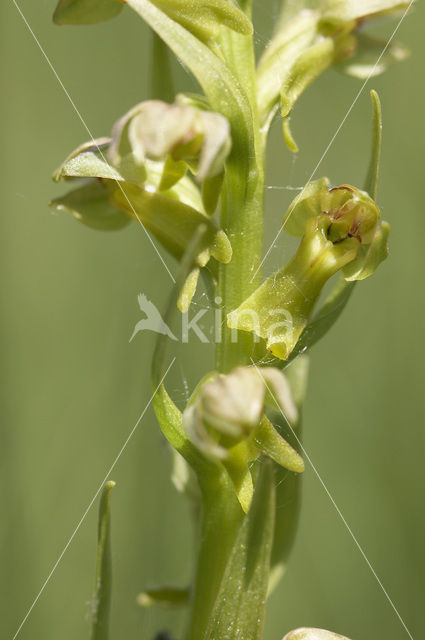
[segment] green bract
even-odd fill
[[[235,31],[244,35],[251,35],[253,31],[252,23],[243,12],[227,0],[152,0],[152,4],[156,5],[160,9],[172,19],[179,23],[195,35],[201,40],[206,41],[212,40],[218,36],[223,25]]]
[[[327,280],[341,269],[347,280],[360,280],[372,274],[379,264],[387,256],[387,241],[389,226],[380,222],[380,212],[375,202],[364,192],[348,185],[330,189],[327,177],[308,184],[294,200],[284,218],[284,225],[287,231],[296,236],[302,236],[302,241],[296,254],[284,268],[271,276],[235,310],[228,315],[227,319],[229,328],[252,332],[266,341],[266,345],[273,355],[286,360],[293,350],[309,320],[316,302]]]

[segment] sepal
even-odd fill
[[[323,22],[338,25],[353,21],[356,22],[365,20],[392,13],[396,13],[405,10],[410,5],[410,0],[326,0],[322,15]]]
[[[52,177],[55,182],[69,178],[102,178],[121,181],[125,179],[116,168],[107,162],[106,155],[112,139],[104,137],[84,143],[77,147],[63,162],[55,171]]]
[[[261,451],[276,462],[280,466],[297,473],[301,473],[305,470],[305,466],[301,457],[289,443],[280,435],[267,417],[263,416],[262,420],[256,429],[253,436],[256,444]]]
[[[53,21],[58,25],[84,25],[93,24],[111,19],[117,16],[123,8],[123,4],[118,0],[59,0],[53,16]]]
[[[54,211],[70,213],[74,218],[83,224],[94,229],[106,231],[118,230],[130,224],[131,218],[123,212],[111,202],[108,189],[102,182],[93,180],[85,185],[71,191],[64,195],[52,200],[49,205]]]
[[[358,255],[355,260],[348,264],[343,268],[342,272],[346,280],[350,282],[364,279],[372,275],[382,261],[383,262],[387,257],[389,252],[388,245],[388,239],[390,231],[390,225],[384,221],[377,227],[370,244],[359,247]]]

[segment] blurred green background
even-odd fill
[[[0,479],[2,488],[0,599],[1,638],[12,638],[150,396],[149,368],[154,336],[143,332],[129,345],[130,334],[140,316],[136,295],[142,291],[161,308],[172,283],[141,228],[134,224],[115,235],[91,231],[64,215],[52,215],[46,203],[65,188],[50,183],[49,174],[78,143],[90,138],[12,1],[0,5],[2,186],[1,211],[2,314]],[[379,91],[384,105],[384,140],[379,202],[393,229],[390,258],[374,277],[361,284],[335,330],[314,349],[305,421],[305,447],[415,639],[423,636],[425,626],[424,405],[424,314],[425,235],[423,158],[425,94],[423,30],[425,7],[419,2],[396,36],[413,50],[410,59],[368,84]],[[111,637],[149,640],[159,628],[170,627],[178,634],[184,626],[184,614],[139,610],[134,597],[145,585],[185,584],[189,577],[192,539],[187,506],[170,484],[168,451],[149,408],[111,476],[118,483],[113,495],[114,594]],[[278,640],[290,629],[302,625],[330,628],[356,640],[401,640],[408,636],[311,468],[306,469],[303,504],[299,534],[285,579],[270,601],[265,639]],[[128,10],[112,22],[92,27],[55,27],[50,20],[56,0],[19,0],[23,12],[93,135],[108,135],[113,122],[133,104],[149,96],[149,29]],[[96,509],[91,509],[21,631],[19,639],[74,640],[88,637],[89,602],[94,580]],[[293,131],[302,152],[292,158],[282,143],[278,122],[272,128],[267,180],[269,186],[303,185],[361,86],[358,82],[331,71],[306,92],[293,113]],[[370,120],[369,91],[364,91],[318,171],[337,183],[361,184],[368,159]],[[213,365],[212,348],[195,340],[180,349],[168,384],[174,398],[182,403],[197,377]],[[267,239],[271,242],[293,193],[280,189],[267,189]],[[257,44],[262,47],[276,18],[276,2],[257,0]],[[268,274],[285,259],[286,240],[280,238],[265,267]],[[194,88],[189,73],[175,63],[180,89]],[[395,23],[385,22],[378,29],[389,34]],[[206,306],[201,293],[196,304]],[[172,271],[177,266],[165,256]]]

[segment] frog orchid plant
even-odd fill
[[[87,226],[101,230],[118,230],[136,220],[180,263],[165,318],[170,324],[177,308],[187,313],[201,274],[212,300],[221,299],[226,319],[223,337],[216,346],[215,370],[205,373],[182,412],[167,393],[164,382],[166,335],[158,338],[152,363],[153,402],[157,418],[174,456],[173,479],[178,489],[185,492],[196,508],[198,544],[190,587],[148,589],[138,596],[140,606],[187,606],[188,620],[185,640],[262,640],[267,597],[283,574],[296,531],[300,497],[300,477],[305,468],[301,453],[301,419],[310,348],[329,330],[342,312],[357,282],[369,277],[386,257],[389,225],[382,221],[376,195],[381,141],[381,109],[377,93],[371,92],[373,110],[372,147],[368,173],[362,189],[349,184],[333,185],[326,177],[308,182],[296,197],[283,217],[283,230],[301,240],[296,251],[273,276],[262,279],[264,174],[267,138],[273,118],[280,117],[284,141],[292,152],[299,151],[290,129],[290,117],[297,100],[309,84],[330,66],[365,81],[408,55],[404,47],[392,41],[382,42],[363,29],[369,21],[408,10],[408,0],[283,0],[274,33],[258,61],[255,57],[251,0],[60,0],[53,17],[56,24],[89,24],[111,19],[127,8],[145,21],[153,32],[152,99],[134,106],[113,126],[109,137],[89,141],[72,152],[53,176],[72,185],[72,190],[50,203],[54,210],[66,211]],[[111,583],[109,504],[112,482],[106,484],[100,506],[97,572],[92,624],[92,640],[107,639]],[[193,74],[202,89],[202,94],[174,94],[170,50]],[[343,636],[324,630],[303,628],[288,633],[283,640],[344,640]],[[322,290],[330,280],[330,292],[323,301]]]

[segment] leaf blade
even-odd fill
[[[101,497],[99,509],[97,558],[96,569],[96,584],[93,605],[91,631],[90,640],[108,640],[109,634],[109,617],[111,594],[111,580],[112,576],[111,557],[110,520],[110,495],[111,491],[115,486],[115,482],[109,480],[105,485]]]

